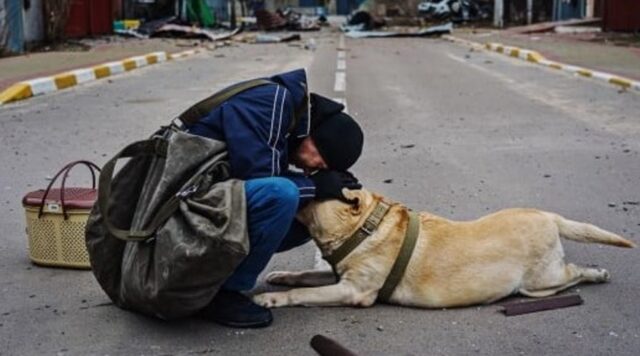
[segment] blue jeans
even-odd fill
[[[248,290],[254,287],[258,276],[266,266],[273,255],[277,252],[285,251],[303,244],[311,239],[307,228],[294,219],[298,209],[299,195],[298,187],[288,179],[280,177],[269,177],[267,178],[252,179],[245,182],[245,189],[247,204],[248,229],[250,244],[250,250],[248,255],[241,263],[223,285],[224,289],[239,291]]]

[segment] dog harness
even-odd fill
[[[405,235],[398,255],[382,287],[378,293],[378,299],[384,302],[388,302],[393,292],[402,278],[407,267],[416,244],[419,230],[419,218],[417,213],[409,210],[409,220]],[[375,232],[382,220],[389,210],[391,206],[383,201],[379,201],[373,211],[367,218],[362,226],[352,235],[337,249],[330,255],[323,257],[332,267],[335,273],[338,264],[361,244],[364,240]]]

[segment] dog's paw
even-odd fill
[[[601,268],[598,268],[598,270],[601,274],[601,282],[604,283],[609,282],[611,278],[611,276],[609,272],[605,269]]]
[[[280,307],[288,305],[288,298],[286,292],[272,292],[268,293],[264,293],[253,296],[253,301],[257,304],[263,307],[268,308],[273,308]]]
[[[291,285],[294,283],[292,278],[293,274],[294,273],[283,271],[276,271],[268,274],[266,278],[267,283],[275,285],[284,285],[286,286]]]

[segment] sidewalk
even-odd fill
[[[552,32],[528,34],[520,34],[497,30],[481,30],[459,29],[454,31],[453,35],[460,38],[484,44],[491,42],[496,42],[504,45],[518,47],[539,52],[547,59],[567,64],[575,65],[595,70],[618,75],[640,81],[640,46],[617,46],[609,42],[598,41],[588,34],[560,34]]]
[[[17,82],[34,78],[56,74],[70,70],[87,67],[111,61],[119,60],[129,57],[147,54],[152,52],[163,51],[173,53],[195,48],[194,44],[199,44],[199,40],[173,39],[164,39],[156,38],[141,40],[112,37],[92,40],[83,40],[82,42],[92,47],[87,51],[80,51],[76,50],[64,51],[36,52],[18,56],[0,58],[0,92]]]

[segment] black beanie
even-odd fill
[[[310,135],[314,142],[320,154],[327,164],[329,169],[338,170],[347,170],[355,163],[360,156],[362,151],[364,138],[362,130],[356,121],[350,116],[344,113],[340,112],[329,116],[323,117],[321,122],[311,130]]]
[[[344,105],[335,101],[315,93],[310,93],[311,115],[311,127],[313,128],[319,125],[327,118],[341,112],[345,109]]]

